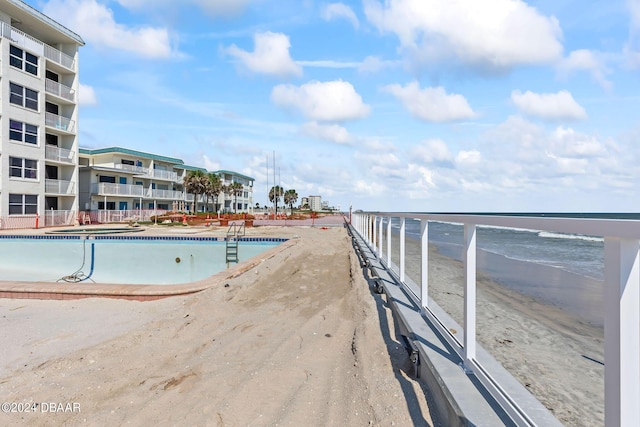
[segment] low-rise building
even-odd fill
[[[215,173],[219,175],[224,186],[239,181],[243,186],[242,194],[235,196],[221,193],[218,198],[218,205],[222,211],[252,213],[253,178],[230,171],[217,171],[209,172],[203,168],[186,165],[181,159],[154,154],[118,147],[110,147],[101,149],[80,149],[79,162],[80,199],[81,221],[88,217],[91,221],[104,222],[123,221],[133,219],[145,219],[160,212],[169,211],[193,211],[195,207],[194,195],[187,192],[184,187],[184,179],[192,171],[199,170],[205,173]],[[199,211],[212,210],[213,201],[200,194],[197,205]]]

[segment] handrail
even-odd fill
[[[238,238],[240,235],[241,232],[243,237],[246,235],[246,230],[244,222],[238,225],[236,222],[231,222],[227,231],[226,235],[228,240],[229,237],[233,237]]]
[[[475,374],[495,398],[502,403],[509,404],[513,401],[485,371],[476,358],[476,242],[475,234],[477,225],[504,227],[604,237],[604,259],[605,369],[605,426],[640,425],[640,409],[637,404],[640,399],[640,385],[637,379],[640,375],[640,317],[638,306],[640,295],[640,220],[554,217],[538,217],[512,214],[487,215],[473,214],[418,214],[402,212],[358,212],[352,213],[352,225],[370,248],[387,266],[391,266],[391,218],[400,219],[400,256],[398,270],[400,280],[427,317],[435,319],[437,323],[441,323],[429,307],[428,278],[428,222],[435,221],[462,224],[464,229],[463,253],[464,283],[464,338],[462,344],[443,328],[441,332],[464,362],[464,367]],[[420,240],[423,253],[421,284],[417,293],[405,283],[405,244],[404,237],[406,219],[420,220]],[[526,415],[518,414],[518,408],[512,408],[511,415],[521,416],[526,426]],[[383,248],[383,232],[386,232],[386,248]]]

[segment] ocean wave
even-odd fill
[[[538,237],[546,238],[567,239],[576,240],[580,240],[598,242],[603,242],[605,238],[592,236],[576,234],[555,233],[551,232],[542,231],[538,233]]]

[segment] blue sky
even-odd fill
[[[82,36],[86,43],[80,53],[80,147],[91,148],[120,146],[183,159],[186,163],[211,170],[230,169],[255,177],[255,202],[266,203],[267,187],[273,185],[272,156],[276,152],[276,180],[286,189],[295,189],[300,196],[317,195],[343,209],[423,211],[640,211],[640,0],[618,1],[538,0],[360,0],[337,2],[283,0],[29,0],[30,4]]]

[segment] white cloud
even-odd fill
[[[342,3],[332,3],[324,6],[321,12],[321,17],[325,20],[330,21],[330,20],[342,18],[350,21],[354,28],[359,28],[359,22],[357,17],[352,9],[348,6]]]
[[[402,49],[419,65],[429,67],[444,61],[451,61],[483,71],[503,71],[521,65],[552,63],[562,55],[561,31],[557,18],[543,16],[534,8],[519,0],[457,0],[404,0],[386,1],[382,4],[376,0],[365,0],[365,13],[369,21],[384,33],[393,33],[399,38]]]
[[[98,105],[97,97],[93,88],[93,87],[80,83],[78,90],[78,104],[87,106],[92,105]]]
[[[350,83],[340,80],[324,82],[310,82],[300,86],[288,85],[278,85],[272,90],[271,101],[279,107],[298,109],[307,119],[322,121],[339,121],[359,119],[366,117],[370,111],[370,107],[363,103],[362,99]]]
[[[410,150],[410,155],[413,160],[428,164],[432,163],[441,164],[451,164],[453,159],[453,158],[445,142],[440,139],[430,139],[424,141]]]
[[[189,3],[196,5],[209,14],[215,16],[233,16],[238,14],[244,10],[251,0],[181,0],[179,3],[174,0],[116,0],[124,7],[133,10],[141,10],[155,8],[165,8],[178,5],[183,6]]]
[[[402,64],[400,61],[384,60],[376,56],[367,56],[358,67],[358,72],[365,74],[371,74],[387,68],[393,68],[397,67]]]
[[[476,116],[464,96],[457,94],[447,94],[443,87],[429,87],[424,89],[420,89],[419,84],[414,81],[403,87],[398,84],[389,85],[382,88],[383,90],[393,95],[401,101],[406,109],[414,116],[420,119],[430,122],[442,122],[473,118]]]
[[[241,65],[250,71],[255,73],[271,75],[283,78],[292,77],[298,77],[302,75],[302,68],[294,62],[289,53],[290,41],[288,36],[281,33],[266,32],[254,34],[254,52],[249,52],[241,49],[234,45],[225,49],[225,52],[239,60]]]
[[[306,135],[317,138],[334,142],[340,144],[346,144],[350,143],[352,138],[344,127],[334,124],[329,125],[325,124],[320,124],[316,121],[312,121],[304,124],[301,128],[301,132]]]
[[[171,48],[169,33],[166,28],[144,26],[137,28],[130,28],[115,21],[112,10],[94,0],[51,0],[42,8],[44,13],[82,36],[86,42],[98,46],[131,52],[147,58],[168,58],[180,55]]]
[[[603,144],[594,136],[579,133],[570,128],[559,127],[551,134],[551,147],[554,153],[564,157],[579,158],[588,158],[597,157],[605,155],[607,150]]]
[[[588,117],[583,107],[579,105],[568,91],[563,90],[556,93],[539,94],[527,90],[524,94],[519,91],[513,91],[511,95],[511,100],[520,111],[526,115],[540,118],[548,120],[582,120]]]
[[[457,154],[455,159],[456,165],[462,168],[469,167],[476,165],[480,163],[482,159],[481,153],[476,150],[471,150],[467,151],[463,150]]]
[[[603,89],[610,90],[613,84],[604,76],[610,71],[596,53],[586,49],[579,49],[571,52],[567,57],[560,61],[557,67],[558,73],[561,78],[566,80],[571,74],[577,71],[585,71],[590,73],[592,77]]]

